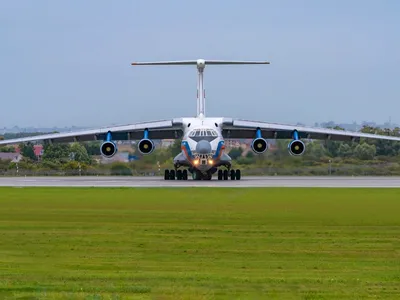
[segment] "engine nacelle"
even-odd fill
[[[143,138],[145,139],[140,140],[138,144],[138,149],[140,153],[144,154],[148,154],[152,153],[155,147],[153,141],[147,138]]]
[[[116,144],[111,141],[107,141],[103,142],[100,148],[100,151],[103,156],[107,158],[110,158],[114,156],[117,152],[117,148]]]
[[[252,141],[251,146],[252,150],[256,153],[260,154],[265,152],[268,148],[268,144],[266,140],[260,137],[258,138],[256,138]]]
[[[300,140],[292,140],[288,145],[288,149],[290,154],[294,156],[298,156],[304,154],[305,148],[305,144]]]

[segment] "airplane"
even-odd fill
[[[181,152],[173,158],[173,169],[164,170],[164,180],[188,180],[189,172],[193,180],[210,180],[216,172],[218,180],[241,180],[241,170],[233,168],[232,158],[225,152],[225,139],[252,139],[251,150],[257,154],[261,154],[268,150],[267,139],[292,139],[288,144],[288,151],[290,155],[297,156],[303,155],[306,148],[303,139],[309,139],[359,142],[361,138],[381,139],[385,140],[400,141],[400,137],[388,136],[330,129],[271,123],[262,121],[246,120],[227,117],[205,117],[205,106],[204,73],[206,65],[248,65],[271,64],[267,61],[237,61],[196,59],[198,60],[164,61],[136,62],[131,63],[132,66],[157,65],[195,65],[197,69],[197,117],[180,117],[167,120],[152,121],[64,133],[57,133],[5,140],[0,141],[0,145],[13,144],[36,141],[42,141],[46,143],[60,143],[94,141],[103,141],[99,149],[103,157],[112,158],[118,151],[116,141],[123,140],[139,140],[137,145],[138,151],[144,155],[151,154],[155,148],[153,140],[162,139],[181,139]]]

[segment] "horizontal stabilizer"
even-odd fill
[[[270,62],[266,61],[234,61],[216,60],[206,60],[205,63],[211,65],[226,65],[243,64],[270,64]]]
[[[142,62],[134,62],[130,64],[133,65],[197,65],[201,64],[206,65],[225,65],[246,64],[270,64],[270,62],[266,61],[240,61],[218,60],[207,60],[199,59],[197,60],[192,60],[170,61],[164,61]]]
[[[185,61],[163,61],[145,62],[134,62],[130,64],[132,65],[195,65],[197,64],[197,60],[187,60]]]

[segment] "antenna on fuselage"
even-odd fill
[[[198,59],[196,60],[170,61],[165,61],[143,62],[135,62],[130,65],[196,65],[198,71],[197,94],[197,117],[201,118],[205,117],[205,98],[204,79],[203,75],[206,64],[213,65],[223,65],[246,64],[271,64],[267,61],[236,61],[214,60],[210,60]]]

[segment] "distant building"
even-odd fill
[[[173,145],[175,141],[174,139],[163,139],[161,142],[161,147],[163,148],[167,148]]]
[[[124,143],[126,144],[121,143],[117,143],[118,152],[133,152],[136,147],[135,148],[132,144]]]
[[[33,145],[34,151],[35,156],[40,160],[43,155],[44,151],[43,149],[43,145]],[[15,152],[18,154],[20,154],[20,150],[17,144],[15,147]]]
[[[241,146],[239,145],[241,145],[239,140],[227,139],[226,141],[225,139],[225,144],[227,148],[237,148]]]
[[[34,145],[34,152],[37,158],[40,159],[42,156],[44,152],[43,147],[42,145]]]
[[[13,162],[18,162],[22,159],[22,155],[18,153],[12,153],[0,152],[0,160],[11,160]]]

